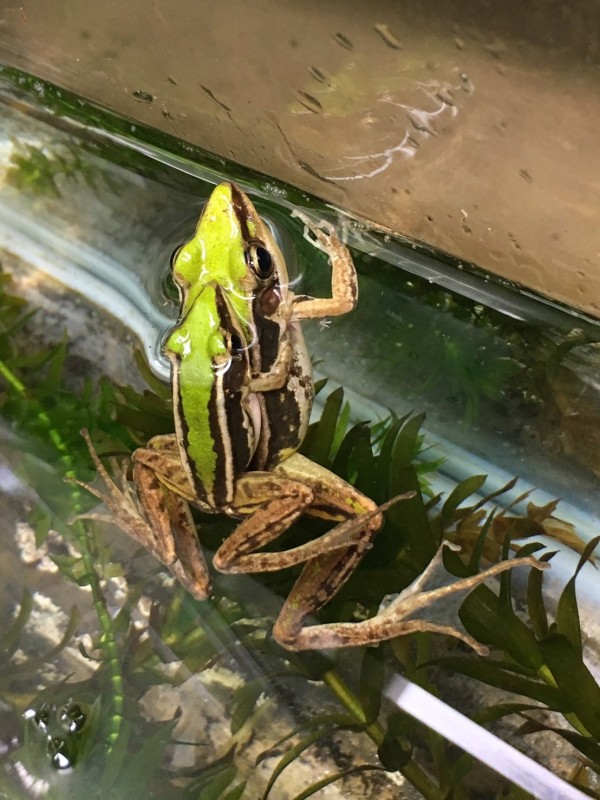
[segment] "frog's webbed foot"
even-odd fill
[[[95,449],[87,430],[83,429],[82,433],[98,475],[104,485],[104,491],[92,485],[73,479],[69,481],[80,486],[100,500],[106,507],[108,513],[96,512],[87,512],[77,515],[75,519],[90,519],[114,524],[137,541],[159,561],[170,569],[178,580],[198,599],[204,599],[210,594],[210,584],[207,569],[187,502],[161,484],[154,473],[143,465],[134,463],[134,479],[138,492],[134,491],[128,480],[126,466],[111,458],[113,478],[102,462]]]
[[[335,227],[326,220],[321,219],[317,222],[315,222],[303,212],[298,209],[294,209],[291,214],[292,218],[298,218],[303,222],[304,226],[303,238],[310,243],[310,244],[328,255],[338,248],[343,246],[337,235]]]
[[[112,473],[116,476],[115,481],[100,459],[88,433],[84,427],[81,432],[97,472],[104,486],[104,491],[89,483],[84,482],[74,478],[66,478],[67,482],[81,487],[101,501],[109,509],[110,514],[103,514],[96,512],[84,512],[75,516],[73,520],[84,519],[107,519],[117,523],[116,519],[123,515],[141,515],[140,508],[134,493],[130,489],[127,477],[127,467],[129,459],[119,463],[115,457],[110,459]]]
[[[443,634],[461,640],[481,655],[487,655],[488,649],[464,631],[448,626],[420,619],[408,619],[411,615],[439,600],[443,600],[458,592],[468,591],[485,582],[491,577],[520,566],[527,566],[542,570],[551,566],[530,556],[500,562],[476,575],[461,579],[449,585],[426,591],[424,585],[441,560],[441,547],[431,563],[415,582],[402,591],[387,607],[371,618],[360,622],[332,623],[304,626],[305,620],[330,598],[323,596],[323,587],[330,586],[331,576],[339,572],[341,556],[330,554],[307,565],[298,579],[283,608],[274,627],[274,638],[283,646],[291,650],[320,649],[377,644],[382,641],[417,632],[429,632]]]

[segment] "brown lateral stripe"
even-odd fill
[[[247,242],[251,242],[251,238],[247,222],[247,208],[243,196],[238,188],[235,184],[230,183],[233,208],[239,223],[243,239]]]
[[[264,393],[265,415],[267,420],[276,419],[277,424],[269,427],[268,451],[266,457],[266,462],[263,468],[270,469],[280,461],[280,454],[289,449],[296,450],[300,444],[298,435],[301,425],[301,416],[297,399],[293,392],[286,391],[287,385],[281,390]]]
[[[282,332],[280,324],[264,317],[261,312],[260,303],[260,294],[256,294],[253,303],[253,315],[256,328],[257,341],[259,345],[260,353],[260,370],[263,372],[269,372],[276,360],[282,339]]]
[[[215,379],[211,393],[210,414],[209,418],[213,447],[217,460],[213,490],[215,505],[222,506],[232,501],[234,495],[236,478],[247,468],[252,455],[251,444],[254,444],[254,438],[251,434],[251,423],[247,412],[243,405],[241,389],[249,370],[248,351],[244,350],[236,362],[236,356],[226,371],[215,371]],[[222,330],[225,335],[229,333],[237,335],[243,344],[245,340],[240,326],[225,298],[225,294],[221,287],[215,286],[216,303]],[[222,414],[218,414],[220,409],[224,410]]]

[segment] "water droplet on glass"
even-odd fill
[[[263,189],[268,193],[275,198],[282,199],[287,199],[287,191],[282,187],[277,186],[269,182],[263,184]]]
[[[532,183],[533,181],[532,177],[528,171],[524,169],[520,169],[519,172],[520,177],[521,177],[529,183]]]
[[[453,107],[455,106],[455,102],[452,94],[450,90],[445,88],[441,88],[436,94],[437,99],[446,105]]]
[[[133,91],[132,95],[137,101],[149,104],[153,102],[155,98],[152,94],[139,89]]]
[[[331,80],[327,73],[316,67],[312,66],[308,68],[312,77],[319,82],[324,84],[331,85]]]
[[[413,108],[407,112],[407,117],[414,128],[418,131],[427,133],[431,135],[436,135],[436,131],[431,122],[430,115],[429,113]]]
[[[306,108],[314,113],[321,113],[323,110],[321,103],[313,96],[301,90],[297,90],[296,94],[298,101]]]
[[[397,50],[401,50],[402,46],[400,42],[394,35],[390,30],[388,24],[375,24],[374,28],[380,35],[386,43],[390,47]]]
[[[348,50],[353,50],[353,44],[344,34],[340,33],[336,33],[333,37],[335,41],[343,47]]]
[[[461,89],[470,95],[474,90],[474,85],[467,73],[463,73],[460,75],[461,85]]]

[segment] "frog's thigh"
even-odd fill
[[[175,576],[190,592],[197,599],[207,599],[211,593],[210,579],[207,565],[200,546],[200,542],[188,503],[181,497],[173,493],[169,493],[171,528],[177,559],[170,569]]]
[[[169,436],[159,436],[152,438],[146,447],[137,449],[133,454],[134,476],[135,481],[136,470],[143,467],[153,474],[163,486],[184,498],[189,502],[193,502],[195,498],[195,493],[187,473],[182,465],[179,450],[174,434]],[[144,480],[151,483],[150,479],[144,471],[145,476]]]
[[[210,583],[208,571],[187,500],[178,492],[171,490],[157,473],[143,461],[146,453],[153,454],[152,450],[137,450],[134,455],[133,477],[138,490],[139,501],[153,534],[153,550],[161,562],[168,566],[175,575],[197,599],[204,599],[210,595]]]
[[[312,516],[339,521],[357,517],[362,514],[373,512],[377,509],[377,504],[345,481],[330,471],[301,455],[296,453],[277,466],[274,470],[274,474],[285,476],[293,480],[299,481],[310,487],[314,495],[314,500],[308,513]],[[383,520],[379,517],[376,527],[380,528]]]
[[[238,482],[235,512],[248,515],[219,549],[213,561],[217,569],[227,572],[253,572],[272,571],[321,558],[326,554],[333,553],[333,566],[329,571],[337,571],[339,564],[348,564],[350,572],[364,554],[377,530],[381,527],[382,519],[376,504],[324,469],[301,457],[293,456],[285,462],[285,467],[269,473],[246,473]],[[303,513],[339,522],[332,529],[320,536],[296,547],[272,553],[255,551],[274,540]],[[336,583],[332,593],[342,584]],[[297,585],[295,590],[302,592],[302,588]],[[324,582],[328,581],[325,569]]]
[[[183,560],[191,560],[191,540],[196,541],[195,527],[189,511],[188,502],[192,500],[194,495],[189,479],[182,465],[175,433],[153,437],[145,447],[139,448],[133,453],[133,478],[138,490],[139,502],[154,532],[155,544],[160,553],[160,560],[169,566],[179,557],[178,548],[188,554]],[[197,571],[197,566],[191,565],[190,570]]]
[[[312,490],[304,484],[270,472],[257,472],[244,473],[237,481],[235,498],[231,506],[231,511],[245,517],[219,548],[213,560],[214,566],[222,572],[253,572],[272,571],[306,560],[306,556],[290,557],[285,561],[286,553],[296,553],[298,549],[273,553],[255,553],[255,551],[273,541],[292,525],[313,502]]]

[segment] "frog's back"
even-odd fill
[[[289,338],[293,354],[291,366],[285,384],[279,389],[269,391],[258,395],[261,412],[260,438],[250,469],[270,470],[295,452],[300,446],[306,435],[314,397],[314,389],[310,359],[299,323],[288,323],[286,334]],[[263,338],[259,338],[263,355],[262,369],[267,372],[275,357],[274,353],[269,356],[268,337],[263,330]]]
[[[242,342],[237,317],[232,311],[220,286],[209,284],[199,295],[185,316],[172,331],[164,348],[171,361],[175,424],[182,461],[199,500],[216,511],[225,507],[233,500],[236,480],[247,469],[256,448],[257,435],[250,408],[245,398],[244,387],[249,367],[246,347],[237,346]]]

